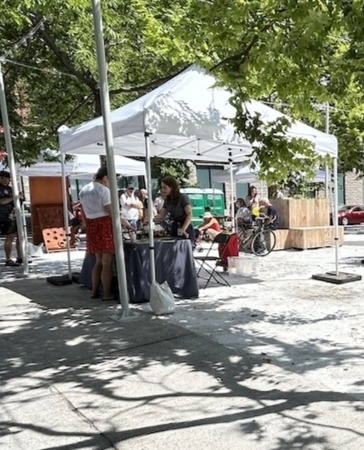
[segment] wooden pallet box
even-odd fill
[[[311,227],[330,226],[330,204],[328,199],[292,199],[272,199],[271,202],[277,207],[279,214],[279,228],[288,229],[296,227]]]
[[[323,226],[321,227],[302,227],[292,228],[289,230],[290,234],[290,243],[292,248],[302,249],[317,248],[335,246],[335,228],[332,226]],[[338,227],[338,239],[339,245],[343,245],[344,241],[344,227]]]
[[[274,248],[274,250],[282,250],[292,248],[291,242],[290,231],[289,229],[278,229],[273,231],[276,236],[276,244]]]

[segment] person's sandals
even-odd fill
[[[21,264],[10,259],[5,261],[5,266],[12,267],[19,267],[20,265]]]

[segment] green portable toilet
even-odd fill
[[[204,209],[205,207],[203,190],[198,188],[181,188],[179,192],[186,194],[189,199],[192,209],[192,225],[195,227],[202,223],[202,217],[204,213]]]
[[[204,201],[204,206],[209,207],[212,214],[220,216],[224,216],[225,211],[225,202],[223,190],[208,188],[203,189]]]

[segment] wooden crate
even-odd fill
[[[276,244],[274,250],[279,250],[292,248],[291,242],[290,231],[291,230],[285,229],[278,229],[273,231],[276,236]]]
[[[288,229],[298,227],[311,227],[330,226],[330,205],[328,199],[275,199],[271,202],[277,207],[279,214],[279,227],[281,228]]]
[[[335,245],[335,228],[332,226],[324,226],[320,227],[303,227],[291,228],[289,231],[290,244],[292,248],[302,249],[315,248],[327,247]],[[344,241],[344,227],[339,227],[339,232],[338,236],[339,240],[339,245],[343,245]]]

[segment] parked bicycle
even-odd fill
[[[256,224],[249,228],[244,226],[238,226],[239,250],[242,251],[250,251],[258,256],[266,256],[272,252],[276,244],[276,236],[273,230],[267,228],[265,222],[267,218],[266,216],[255,217]]]

